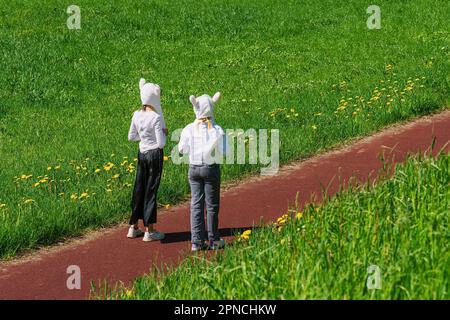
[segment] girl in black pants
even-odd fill
[[[154,225],[157,220],[157,193],[160,183],[163,166],[163,148],[165,144],[165,137],[167,133],[160,103],[160,89],[158,85],[147,83],[142,78],[140,82],[141,100],[143,105],[141,109],[135,112],[132,119],[128,137],[129,141],[139,141],[139,148],[137,170],[135,184],[132,199],[132,214],[130,220],[130,227],[127,236],[129,238],[135,238],[144,235],[143,241],[163,240],[164,234],[154,229]],[[143,220],[145,228],[145,233],[139,229],[138,224],[139,218]]]

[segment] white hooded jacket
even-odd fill
[[[189,154],[189,163],[193,165],[213,164],[217,162],[217,157],[226,154],[228,150],[226,136],[222,128],[214,122],[214,106],[221,96],[218,91],[212,98],[208,95],[203,95],[197,98],[194,95],[189,98],[196,116],[196,120],[185,127],[182,131],[178,147],[180,153]],[[214,150],[221,154],[213,154]]]
[[[139,110],[134,113],[132,119],[128,135],[128,140],[133,141],[139,141],[139,149],[141,153],[143,153],[149,150],[160,148],[161,149],[165,146],[166,138],[163,129],[165,128],[165,124],[160,103],[160,86],[150,83],[145,83],[145,79],[141,79],[139,85],[142,105],[149,105],[153,107],[155,111],[149,111]]]

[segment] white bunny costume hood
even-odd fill
[[[139,82],[140,95],[142,104],[145,105],[150,105],[156,108],[161,107],[160,100],[160,89],[159,85],[151,83],[146,82],[145,78],[141,78]]]
[[[214,121],[214,105],[219,99],[221,94],[218,92],[212,97],[208,96],[210,95],[205,94],[199,97],[195,97],[194,95],[190,95],[189,99],[193,107],[194,112],[196,116],[196,119],[200,120],[203,119],[208,118]]]
[[[139,82],[140,95],[141,101],[143,105],[148,105],[152,106],[155,110],[162,118],[163,128],[166,128],[161,105],[160,98],[161,90],[159,85],[147,82],[144,78],[141,78]]]
[[[222,163],[221,157],[228,152],[226,136],[222,128],[215,123],[214,114],[214,107],[221,95],[219,91],[212,97],[206,94],[198,97],[192,95],[188,98],[193,107],[196,118],[194,122],[189,124],[182,130],[178,147],[179,152],[184,154],[189,153],[189,163],[196,165],[218,163]]]

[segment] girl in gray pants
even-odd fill
[[[203,95],[197,98],[194,95],[189,98],[194,110],[196,116],[196,120],[185,127],[182,131],[178,148],[180,153],[189,154],[189,181],[191,189],[191,202],[190,213],[192,250],[196,251],[207,248],[213,250],[223,248],[225,244],[224,240],[220,238],[218,224],[218,218],[220,203],[220,169],[218,157],[226,153],[226,137],[222,128],[215,123],[213,113],[214,105],[220,97],[219,91],[212,98],[207,95]],[[205,228],[205,209],[206,207],[207,222]]]

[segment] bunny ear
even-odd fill
[[[144,78],[141,78],[139,82],[139,87],[141,91],[146,82]]]
[[[157,95],[160,95],[161,90],[159,85],[156,85],[155,87],[155,91]]]
[[[221,94],[220,92],[216,92],[212,98],[213,102],[215,103],[220,99],[221,95]]]
[[[189,100],[194,107],[196,108],[198,107],[198,103],[196,97],[193,95],[192,94],[189,98]]]

